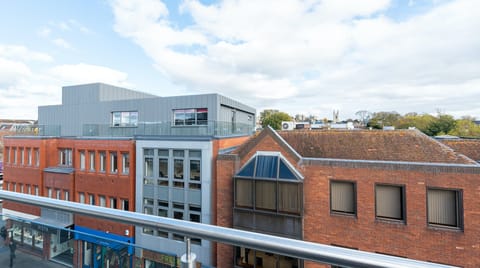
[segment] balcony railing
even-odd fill
[[[99,136],[118,137],[145,136],[221,136],[244,135],[252,134],[254,128],[252,124],[248,124],[214,121],[209,121],[204,125],[180,125],[182,126],[173,125],[172,122],[143,122],[139,123],[135,126],[115,126],[103,124],[87,124],[83,125],[82,132],[82,136]]]
[[[66,212],[100,218],[133,225],[159,229],[168,232],[175,232],[190,237],[205,239],[226,244],[260,250],[291,257],[317,262],[346,267],[387,267],[398,268],[402,267],[445,268],[453,266],[443,265],[384,255],[326,245],[309,242],[228,228],[185,221],[113,209],[42,197],[0,190],[0,198],[31,205],[35,205],[44,208],[60,210]],[[194,267],[187,257],[182,256],[182,267]],[[189,251],[188,245],[185,251]]]

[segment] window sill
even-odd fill
[[[381,223],[387,224],[402,225],[406,225],[406,221],[404,220],[394,219],[384,218],[376,217],[375,220],[376,222]]]
[[[459,232],[463,233],[464,229],[460,227],[446,226],[442,225],[428,224],[427,226],[429,230],[436,231],[446,231],[455,232]]]
[[[338,216],[343,217],[356,219],[357,217],[357,215],[352,213],[341,212],[335,211],[330,211],[330,215],[333,216]]]

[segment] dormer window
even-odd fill
[[[263,152],[259,152],[246,163],[235,176],[235,207],[240,208],[251,209],[257,211],[269,211],[284,214],[292,214],[301,215],[303,210],[303,178],[285,158],[279,153]]]

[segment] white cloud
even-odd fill
[[[107,67],[85,64],[65,65],[61,65],[50,67],[50,64],[37,66],[33,66],[29,63],[34,58],[41,61],[52,60],[44,54],[34,52],[24,47],[8,46],[0,46],[0,118],[31,119],[37,119],[37,113],[38,105],[48,105],[61,103],[61,87],[65,85],[80,84],[96,82],[103,82],[115,85],[127,87],[132,87],[132,84],[127,82],[127,74]]]
[[[33,51],[24,46],[14,45],[0,45],[0,58],[10,59],[14,60],[31,61],[50,62],[54,60],[50,55],[41,52]]]
[[[356,110],[366,109],[374,111],[381,109],[408,112],[429,112],[441,105],[449,113],[478,111],[472,97],[479,97],[475,90],[479,88],[480,52],[480,35],[476,34],[480,26],[480,1],[462,0],[434,5],[431,9],[402,21],[396,21],[389,18],[383,12],[389,8],[389,1],[349,1],[345,0],[313,1],[239,1],[229,0],[207,5],[195,0],[187,0],[180,7],[181,14],[191,16],[194,24],[181,28],[171,20],[169,11],[161,1],[142,0],[140,4],[136,1],[112,1],[115,18],[115,30],[120,34],[133,40],[153,59],[158,70],[177,83],[185,85],[192,89],[219,92],[244,101],[260,109],[273,105],[282,110],[294,113],[316,111],[330,115],[332,109],[340,106],[345,117],[352,116]],[[456,88],[468,93],[468,98],[454,93]]]
[[[44,27],[42,28],[36,33],[40,36],[45,38],[49,36],[51,32],[51,29],[47,27]]]
[[[57,39],[53,39],[52,41],[56,46],[61,47],[67,49],[71,48],[71,47],[70,43],[65,40],[62,38],[55,38]]]
[[[48,75],[62,82],[59,84],[62,85],[83,84],[90,83],[101,82],[116,85],[118,86],[131,87],[131,84],[126,81],[128,76],[126,73],[112,69],[107,67],[80,63],[81,64],[63,65],[55,66],[48,71]]]

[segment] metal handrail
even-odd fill
[[[391,256],[332,246],[292,239],[234,229],[156,216],[84,204],[13,192],[0,190],[0,198],[6,200],[79,214],[111,220],[134,225],[161,229],[165,231],[179,233],[191,237],[199,238],[227,244],[255,249],[296,258],[346,267],[363,267],[367,268],[378,267],[401,268],[409,267],[416,268],[445,268],[454,266],[444,265]]]

